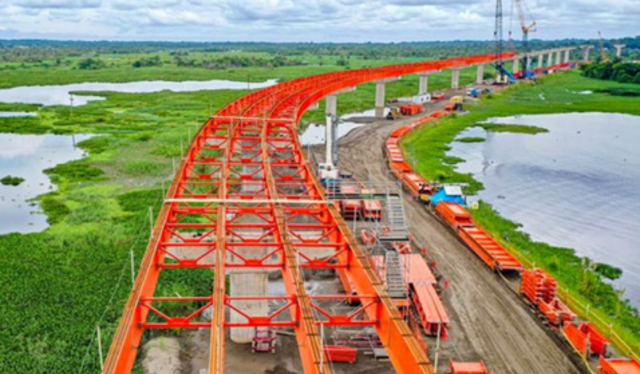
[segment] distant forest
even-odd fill
[[[451,41],[384,43],[276,43],[254,42],[151,42],[135,41],[131,42],[113,41],[72,41],[26,40],[0,40],[0,62],[24,63],[33,63],[48,59],[71,57],[84,57],[89,58],[104,54],[149,54],[165,52],[180,56],[190,52],[208,53],[225,52],[254,52],[285,56],[324,55],[334,55],[367,59],[410,58],[444,58],[452,56],[494,52],[494,43],[490,41]],[[598,40],[570,39],[547,41],[533,39],[530,43],[532,49],[542,49],[560,46],[589,44],[598,46]],[[624,55],[635,59],[640,58],[640,35],[636,37],[605,41],[605,46],[609,51],[613,51],[613,44],[622,43],[626,45]],[[520,49],[520,42],[515,40],[515,48]],[[286,61],[275,61],[279,65],[290,63]],[[141,61],[142,65],[155,62]],[[100,67],[98,62],[94,67]],[[90,65],[96,63],[89,61]]]

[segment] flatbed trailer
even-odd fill
[[[522,266],[520,262],[482,229],[476,226],[465,208],[458,204],[454,203],[440,202],[436,207],[436,211],[441,218],[456,232],[461,240],[471,249],[475,252],[477,256],[491,268],[495,270],[503,272],[508,271],[522,271]]]
[[[614,359],[606,359],[601,356],[599,362],[600,367],[598,373],[599,374],[640,374],[640,362],[635,359],[626,359],[622,358]]]

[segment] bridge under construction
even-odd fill
[[[331,357],[338,351],[328,351],[323,336],[325,328],[369,328],[374,330],[380,344],[396,373],[435,373],[436,369],[429,358],[428,349],[390,293],[389,284],[383,280],[370,256],[328,195],[330,191],[322,185],[297,136],[298,124],[304,112],[326,97],[328,115],[335,117],[337,95],[364,83],[376,82],[376,108],[379,116],[384,106],[385,84],[406,75],[419,74],[421,91],[427,91],[429,74],[447,69],[452,71],[452,90],[459,87],[460,69],[477,66],[478,82],[483,81],[484,67],[496,61],[496,55],[491,54],[336,72],[296,79],[253,92],[229,104],[209,119],[195,136],[168,191],[104,366],[103,373],[130,373],[135,363],[145,331],[156,329],[211,329],[208,373],[225,373],[225,341],[228,333],[235,342],[251,343],[256,329],[288,329],[294,332],[304,373],[332,373]],[[206,295],[155,295],[164,279],[161,274],[176,269],[195,269],[206,268],[213,270],[211,293]],[[326,269],[340,275],[347,293],[316,295],[306,287],[303,272]],[[571,48],[532,53],[539,58],[538,66],[568,63]],[[285,296],[268,295],[266,283],[274,272],[284,285]],[[171,315],[162,308],[167,305],[183,305],[192,311],[181,315]],[[337,302],[356,306],[340,313],[328,306]],[[505,51],[498,58],[518,62],[521,56]]]

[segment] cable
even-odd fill
[[[103,311],[96,325],[100,325],[109,310],[113,305],[114,300],[123,278],[127,272],[125,271],[129,264],[128,258],[121,270],[115,287],[114,288],[106,307]],[[82,373],[85,366],[87,360],[94,345],[96,336],[93,332],[90,343],[87,347],[85,355],[83,358],[78,374]],[[128,252],[132,251],[136,245],[135,240],[142,233],[146,230],[146,222],[142,221],[144,222],[138,227],[137,232],[129,239],[133,242],[130,247]],[[162,201],[164,197],[162,197],[155,200],[155,202]]]

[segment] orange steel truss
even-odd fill
[[[433,373],[432,364],[385,291],[369,261],[335,207],[327,202],[322,188],[308,164],[297,137],[297,124],[305,111],[324,96],[359,84],[403,75],[493,62],[495,55],[481,55],[441,60],[338,72],[296,79],[251,93],[229,104],[203,125],[182,161],[158,218],[135,283],[107,357],[103,373],[130,373],[145,329],[166,328],[211,328],[210,374],[224,373],[224,328],[259,326],[289,327],[294,329],[305,373],[329,373],[330,369],[321,357],[322,349],[318,326],[370,325],[375,327],[397,373]],[[352,280],[362,306],[347,315],[333,315],[321,307],[321,301],[338,300],[347,296],[311,296],[306,292],[300,271],[305,268],[335,268]],[[282,297],[236,297],[227,295],[226,280],[227,271],[234,268],[268,268],[281,270],[287,296]],[[161,271],[175,268],[211,268],[215,273],[211,295],[175,297],[153,297]],[[237,305],[240,300],[280,300],[283,306],[269,315],[252,317]],[[198,305],[188,316],[169,316],[161,310],[164,302]],[[246,320],[233,323],[225,319],[225,312],[232,310]],[[211,322],[198,317],[210,306],[213,312]],[[331,255],[318,258],[313,252],[330,250]],[[262,249],[259,256],[250,254]]]

